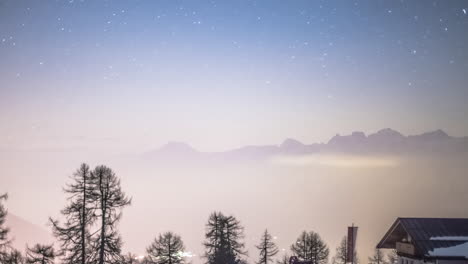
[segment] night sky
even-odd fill
[[[278,143],[286,137],[294,137],[307,143],[327,140],[335,134],[361,130],[367,133],[386,127],[391,127],[408,135],[440,128],[455,136],[468,135],[468,47],[468,1],[462,1],[116,1],[82,0],[54,1],[0,0],[0,149],[63,148],[81,146],[117,147],[127,150],[140,150],[174,140],[189,142],[201,150],[221,150],[247,144],[265,144]]]
[[[115,170],[125,190],[133,199],[132,207],[126,208],[120,226],[125,250],[141,255],[157,233],[170,230],[181,234],[188,250],[198,255],[193,264],[202,263],[204,226],[209,213],[216,209],[235,215],[245,224],[249,261],[256,260],[257,250],[253,247],[265,227],[271,228],[280,248],[286,251],[302,230],[319,230],[333,251],[352,222],[360,227],[358,250],[363,263],[372,254],[376,243],[397,216],[467,217],[467,155],[441,155],[432,157],[342,156],[298,156],[286,165],[278,161],[235,163],[185,161],[183,155],[175,156],[174,163],[153,159],[150,153],[169,141],[187,142],[199,151],[223,151],[248,145],[279,144],[286,138],[293,138],[305,143],[326,142],[337,133],[344,135],[359,130],[368,134],[389,127],[407,135],[442,129],[452,136],[468,136],[468,0],[333,1],[293,0],[248,1],[244,0],[203,1],[191,0],[0,0],[0,194],[9,193],[8,211],[50,232],[49,217],[56,217],[65,203],[63,188],[74,169],[83,161],[91,165],[106,164]],[[25,232],[13,226],[12,232]]]

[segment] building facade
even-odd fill
[[[425,264],[429,263],[440,264],[468,264],[468,219],[460,218],[398,218],[390,228],[378,244],[376,248],[385,249],[392,249],[396,250],[398,257],[398,264]]]

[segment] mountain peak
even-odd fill
[[[43,226],[39,226],[9,212],[7,213],[6,220],[7,226],[11,227],[11,237],[13,237],[13,246],[17,248],[21,248],[26,244],[30,244],[39,242],[42,243],[49,243],[53,241],[52,236],[45,230]]]
[[[355,131],[348,135],[342,136],[338,134],[329,140],[328,144],[334,145],[339,144],[355,144],[364,140],[367,138],[364,132],[359,131]]]
[[[383,129],[382,129],[373,134],[369,135],[370,140],[371,139],[373,139],[386,140],[384,139],[390,140],[395,139],[399,140],[404,138],[406,137],[399,132],[390,128],[385,128]]]
[[[411,137],[416,137],[421,139],[424,140],[443,140],[453,138],[450,136],[444,131],[440,129],[438,129],[436,130],[424,133],[419,135],[413,136]]]
[[[258,159],[280,154],[303,154],[335,152],[344,153],[432,153],[445,151],[460,152],[468,153],[468,137],[463,138],[451,137],[441,129],[417,135],[406,136],[397,131],[390,128],[384,128],[372,134],[367,135],[363,132],[355,131],[350,134],[344,135],[338,134],[330,139],[327,143],[306,145],[296,139],[290,138],[286,138],[280,145],[248,146],[241,147],[237,149],[211,153],[201,152],[193,148],[188,143],[173,141],[169,142],[160,148],[149,153],[150,157],[186,158],[211,157],[219,156],[225,158],[240,157],[243,159]]]
[[[449,136],[445,131],[441,129],[438,129],[436,130],[428,133],[431,134],[436,135],[442,137],[449,137]]]
[[[280,144],[280,148],[285,148],[289,149],[294,148],[301,147],[301,148],[305,146],[303,143],[295,139],[289,138],[287,138]]]
[[[352,132],[351,136],[355,138],[366,138],[366,136],[364,132],[359,131],[356,131]]]
[[[171,141],[164,145],[158,150],[161,152],[180,153],[190,153],[197,152],[195,149],[185,142]]]
[[[388,135],[393,135],[404,136],[399,132],[390,128],[385,128],[380,130],[375,134]]]

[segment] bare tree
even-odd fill
[[[397,253],[395,249],[393,249],[389,251],[387,255],[388,263],[391,264],[397,264],[398,262],[398,257]]]
[[[91,176],[94,186],[92,195],[96,202],[96,215],[100,221],[98,234],[94,241],[95,251],[98,255],[92,257],[97,260],[97,264],[112,263],[120,263],[122,258],[121,255],[121,239],[116,228],[116,226],[121,217],[121,209],[131,203],[131,201],[122,190],[120,185],[120,181],[112,170],[105,166],[97,166],[94,171],[91,172]]]
[[[7,211],[3,203],[4,200],[7,200],[8,196],[7,194],[2,194],[4,195],[0,195],[0,261],[7,256],[7,250],[10,243],[10,241],[8,238],[8,234],[10,230],[9,228],[5,226]]]
[[[336,249],[336,253],[332,260],[332,264],[346,264],[347,262],[347,256],[348,252],[347,245],[347,238],[345,235],[341,241],[339,246]]]
[[[325,243],[318,234],[312,231],[309,232],[303,231],[296,241],[291,247],[292,252],[302,261],[309,261],[313,264],[326,264],[328,260],[329,250]]]
[[[289,255],[285,253],[281,259],[276,261],[277,264],[289,264],[290,258],[290,256]]]
[[[53,246],[54,245],[45,245],[37,244],[32,248],[27,247],[26,259],[26,263],[29,264],[53,264],[56,256]]]
[[[256,263],[261,264],[268,264],[272,259],[279,251],[276,245],[273,241],[273,240],[272,236],[268,233],[268,230],[265,230],[262,236],[260,244],[255,247],[260,250],[260,258],[258,262]]]
[[[126,254],[128,255],[123,256],[122,264],[138,264],[139,262],[136,255],[131,253]]]
[[[374,250],[374,254],[373,256],[368,258],[369,262],[369,264],[388,264],[386,260],[385,261],[385,256],[381,249],[377,248]]]
[[[166,232],[155,239],[151,245],[147,249],[147,259],[149,263],[154,264],[181,264],[185,263],[184,258],[183,252],[185,249],[184,245],[180,236],[175,234],[171,232]]]
[[[80,167],[74,174],[72,178],[73,182],[66,187],[64,191],[68,196],[69,203],[61,212],[66,220],[62,226],[57,220],[49,219],[53,227],[54,234],[61,243],[61,252],[63,256],[63,263],[72,264],[85,264],[90,262],[87,258],[90,245],[90,234],[88,228],[92,225],[96,218],[94,212],[94,203],[92,195],[94,186],[92,185],[91,178],[90,169],[88,165],[83,163]]]
[[[345,264],[347,263],[348,247],[347,240],[347,236],[344,236],[336,250],[336,254],[332,261],[332,264]],[[355,264],[359,263],[356,250],[353,254],[354,260],[354,264]]]
[[[5,258],[1,261],[0,262],[0,263],[5,264],[22,264],[24,263],[24,259],[20,251],[14,249],[12,250],[6,254]]]

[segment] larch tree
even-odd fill
[[[393,249],[389,251],[387,255],[387,259],[389,264],[397,264],[398,262],[398,257],[397,253],[395,249]]]
[[[7,210],[2,202],[5,201],[8,197],[7,193],[2,195],[0,195],[0,261],[4,259],[7,255],[8,251],[8,247],[10,243],[10,241],[8,238],[9,229],[6,225]]]
[[[122,263],[123,264],[135,264],[139,263],[139,262],[136,255],[131,253],[126,254],[128,255],[123,256]]]
[[[46,245],[36,244],[35,246],[31,248],[27,247],[26,258],[26,263],[29,264],[53,264],[56,256],[55,249],[54,251],[53,245]]]
[[[0,263],[5,264],[22,264],[24,263],[24,259],[22,254],[18,250],[14,249],[12,250],[6,254],[5,258],[1,261],[0,262]]]
[[[336,253],[333,259],[332,264],[346,264],[347,262],[348,247],[347,244],[347,238],[345,235],[341,241],[339,246],[336,249]]]
[[[280,259],[276,261],[276,264],[289,264],[290,258],[290,256],[289,255],[285,253]]]
[[[309,261],[313,264],[326,264],[328,260],[329,253],[329,249],[325,243],[321,238],[318,233],[311,231],[308,233],[305,231],[303,231],[296,241],[291,247],[292,252],[302,261]]]
[[[241,256],[247,255],[247,252],[245,250],[245,245],[242,241],[244,237],[244,229],[239,220],[237,220],[234,216],[225,216],[222,222],[223,229],[222,230],[222,234],[224,235],[224,239],[223,239],[225,243],[226,249],[232,252],[236,259],[240,260]]]
[[[1,261],[0,262],[0,263],[5,264],[24,264],[24,259],[20,251],[19,251],[15,249],[12,250],[6,254],[5,258]]]
[[[96,215],[98,219],[98,227],[99,225],[98,235],[93,239],[94,245],[94,251],[98,254],[93,257],[96,264],[120,263],[122,258],[121,253],[121,239],[116,227],[121,217],[121,209],[126,206],[130,205],[131,201],[122,190],[120,185],[120,181],[115,174],[110,168],[101,165],[96,167],[91,173],[91,177],[93,186],[93,192],[92,197],[96,202]]]
[[[20,251],[10,248],[10,240],[8,239],[8,235],[10,230],[5,224],[6,221],[7,211],[5,207],[2,202],[8,198],[7,194],[2,194],[4,195],[0,195],[0,264],[24,264],[24,259]]]
[[[205,241],[203,244],[205,247],[205,258],[207,258],[208,263],[211,263],[213,257],[218,250],[220,250],[222,226],[221,221],[224,217],[221,212],[213,212],[209,217],[208,222],[206,225]]]
[[[346,264],[347,262],[348,247],[347,242],[347,236],[344,236],[336,250],[336,253],[333,259],[332,264]],[[354,264],[357,264],[358,262],[357,252],[355,250],[353,255],[354,259]]]
[[[374,255],[373,256],[368,258],[369,264],[388,264],[386,260],[385,261],[385,256],[382,250],[378,248],[377,247],[374,251]]]
[[[279,252],[278,248],[274,242],[272,237],[271,234],[269,234],[268,230],[265,230],[261,238],[260,244],[255,247],[261,252],[259,252],[260,256],[259,260],[256,264],[266,264],[271,263],[273,257]]]
[[[244,237],[243,232],[243,228],[241,225],[239,220],[232,216],[226,216],[219,212],[215,212],[210,215],[206,227],[205,240],[204,244],[205,248],[205,257],[207,261],[206,264],[236,264],[245,263],[242,257],[248,254],[244,249],[244,244],[242,241]]]
[[[180,236],[171,232],[167,232],[159,235],[147,249],[147,261],[151,264],[181,264],[185,263],[185,258],[183,254],[185,249],[183,242]]]
[[[92,194],[94,186],[91,181],[90,167],[86,164],[82,164],[78,170],[74,173],[72,178],[73,182],[65,187],[64,192],[68,195],[67,199],[69,203],[61,212],[66,221],[61,225],[57,220],[50,219],[53,229],[54,234],[61,243],[61,252],[63,256],[63,263],[68,264],[86,264],[90,262],[89,258],[90,252],[90,236],[89,227],[92,225],[96,218],[94,214],[94,202]]]

